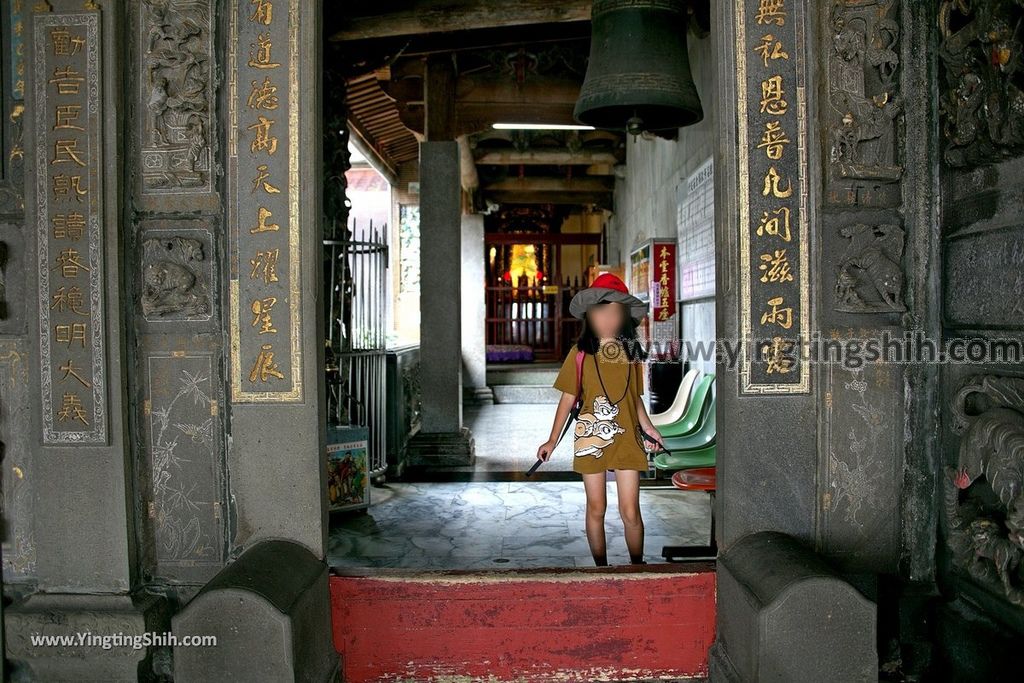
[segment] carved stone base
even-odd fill
[[[463,405],[477,406],[484,405],[490,405],[495,402],[495,398],[493,390],[487,386],[481,387],[464,387],[463,392]]]
[[[169,632],[170,607],[162,597],[143,593],[135,597],[55,594],[36,594],[4,610],[6,654],[12,665],[12,681],[153,681],[170,674],[171,648],[169,643],[156,642],[146,648],[142,640],[147,632],[164,639]],[[55,645],[33,644],[36,636],[74,639],[69,642]]]
[[[408,464],[412,467],[425,467],[467,466],[475,463],[475,444],[472,434],[465,426],[458,432],[442,432],[430,433],[420,432],[409,441],[408,448]]]
[[[173,630],[177,637],[212,635],[217,637],[216,647],[176,647],[174,654],[174,681],[305,681],[319,683],[337,680],[340,662],[332,644],[327,566],[304,547],[288,541],[267,541],[254,546],[220,572],[173,618]]]

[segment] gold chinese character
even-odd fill
[[[762,193],[765,197],[771,195],[778,198],[787,198],[791,196],[793,192],[791,182],[787,180],[787,189],[781,191],[779,184],[781,177],[773,165],[765,176]]]
[[[266,109],[270,110],[277,109],[279,105],[279,98],[277,94],[277,86],[271,83],[269,76],[264,78],[263,84],[259,84],[256,80],[251,81],[251,91],[247,100],[247,106],[253,109]]]
[[[252,49],[250,52],[248,66],[261,69],[274,68],[280,66],[280,63],[272,62],[271,59],[272,42],[269,33],[260,33],[257,37],[257,41],[251,44]]]
[[[257,176],[253,181],[253,188],[251,193],[255,193],[262,185],[263,190],[269,194],[273,194],[280,193],[280,189],[272,185],[269,181],[270,176],[268,167],[265,163],[257,166]]]
[[[785,249],[777,249],[772,253],[765,253],[760,255],[761,264],[758,269],[764,273],[759,280],[762,282],[780,282],[793,281],[793,277],[788,260]]]
[[[87,163],[79,156],[78,139],[69,139],[67,140],[56,140],[54,144],[54,157],[51,161],[51,165],[60,163],[73,162],[80,166],[85,167]]]
[[[63,422],[70,420],[76,420],[81,421],[84,425],[89,425],[80,398],[75,393],[64,393],[62,401],[62,407],[57,416],[58,421]]]
[[[80,93],[80,89],[81,83],[85,80],[80,73],[76,71],[70,66],[55,68],[53,77],[48,82],[56,85],[58,94],[65,95],[76,95]]]
[[[284,376],[273,359],[274,353],[272,344],[263,344],[249,375],[250,382],[267,382],[269,376],[273,376],[283,380]]]
[[[763,313],[760,320],[761,325],[770,324],[777,324],[785,329],[789,329],[792,325],[793,320],[792,315],[793,312],[791,307],[780,308],[784,302],[782,297],[774,297],[766,302],[771,306],[771,310]]]
[[[790,352],[793,346],[792,342],[788,342],[779,337],[773,337],[770,345],[765,348],[769,351],[767,360],[766,373],[769,374],[776,373],[783,374],[789,372],[793,367],[795,363],[795,359],[790,356]]]
[[[758,10],[755,17],[758,24],[769,24],[774,23],[779,26],[784,26],[786,14],[784,0],[760,0]]]
[[[754,51],[762,56],[765,67],[768,67],[769,60],[773,60],[777,59],[788,60],[789,56],[782,48],[781,42],[776,40],[772,34],[765,34],[761,39],[760,43],[754,47]]]
[[[79,275],[79,270],[90,271],[90,269],[79,260],[79,252],[73,248],[68,248],[61,251],[59,255],[56,259],[58,265],[51,270],[61,269],[62,276],[66,278],[75,278]]]
[[[64,374],[60,381],[65,382],[70,377],[72,377],[80,382],[85,388],[91,388],[91,384],[76,372],[82,368],[75,368],[73,361],[68,360],[65,365],[60,366],[59,369]]]
[[[273,6],[271,0],[250,0],[250,4],[256,6],[252,14],[249,18],[250,21],[267,25],[271,25],[273,18]]]
[[[278,331],[273,325],[270,312],[278,300],[276,297],[265,297],[267,298],[253,300],[251,304],[251,309],[253,316],[252,327],[260,326],[259,334],[274,333]]]
[[[246,129],[254,131],[254,137],[250,146],[250,151],[255,154],[256,152],[266,150],[268,154],[273,155],[276,151],[278,142],[277,137],[270,135],[270,127],[275,121],[260,115],[256,123],[249,125]]]
[[[87,324],[83,322],[78,323],[66,324],[59,324],[55,326],[55,341],[58,343],[64,343],[69,346],[77,340],[83,348],[85,348]]]
[[[760,113],[767,113],[774,116],[782,116],[787,112],[788,104],[784,99],[785,93],[783,89],[783,82],[781,74],[769,78],[761,82],[762,96],[760,103]]]
[[[69,312],[84,316],[88,313],[81,309],[84,302],[83,294],[80,288],[75,286],[66,289],[62,286],[51,296],[52,300],[51,309],[55,309],[59,312]]]
[[[781,127],[781,122],[777,120],[766,122],[764,131],[758,146],[759,149],[764,149],[767,157],[772,160],[780,160],[784,154],[785,145],[791,142],[785,132]]]
[[[268,223],[267,221],[272,215],[270,211],[264,207],[259,207],[258,212],[257,225],[249,230],[250,234],[255,234],[264,232],[279,231],[279,225],[274,223]]]
[[[81,197],[87,194],[87,190],[81,188],[81,176],[68,176],[64,174],[53,175],[53,190],[55,197],[59,200],[66,200],[73,191],[76,200],[81,202]]]
[[[66,27],[59,27],[50,32],[55,56],[70,56],[79,53],[85,45],[85,39],[78,35],[73,36]]]
[[[83,236],[86,225],[86,220],[83,214],[76,212],[56,214],[52,217],[53,233],[54,239],[65,239],[78,240]]]
[[[756,234],[761,237],[764,234],[781,237],[784,241],[791,242],[790,223],[790,210],[786,207],[782,207],[773,211],[770,217],[768,211],[763,212]]]
[[[263,279],[265,283],[276,282],[279,280],[276,272],[276,268],[279,255],[279,249],[274,249],[265,251],[257,251],[255,257],[250,262],[252,269],[250,275],[251,279]]]
[[[55,124],[52,130],[67,129],[85,131],[83,127],[75,124],[80,115],[81,109],[81,105],[57,105],[55,111]]]

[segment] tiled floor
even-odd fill
[[[535,463],[537,450],[549,437],[556,408],[555,404],[498,404],[464,408],[464,423],[474,435],[476,458],[475,471],[494,471],[509,472],[526,471]],[[548,462],[541,465],[539,472],[572,472],[572,445],[573,436],[570,432],[557,447]]]
[[[528,481],[524,482],[485,482],[391,483],[371,491],[372,506],[364,513],[345,513],[332,520],[328,552],[328,564],[337,567],[387,567],[429,569],[465,569],[594,566],[586,540],[584,516],[585,496],[581,482]],[[645,525],[645,558],[649,563],[660,562],[662,545],[707,545],[710,528],[709,498],[706,494],[679,491],[671,488],[641,488],[641,510]],[[617,508],[614,482],[609,482],[606,532],[610,564],[628,564],[628,558]]]

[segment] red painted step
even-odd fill
[[[341,653],[345,683],[416,681],[488,681],[570,682],[700,678],[707,675],[707,651],[714,637],[715,607],[715,576],[712,562],[599,568],[480,571],[416,571],[383,569],[339,572],[330,579],[335,648]]]

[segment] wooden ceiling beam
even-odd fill
[[[536,176],[538,177],[508,178],[483,184],[483,190],[489,191],[536,192],[583,193],[592,193],[599,192],[611,193],[614,189],[614,178],[604,177],[578,177],[569,179],[556,177]]]
[[[478,165],[551,165],[555,166],[616,164],[619,160],[613,152],[585,150],[573,151],[566,149],[516,151],[518,150],[491,150],[481,151],[478,147],[475,153],[475,160]]]
[[[338,29],[331,36],[331,41],[346,41],[376,39],[398,36],[485,29],[590,20],[592,0],[518,0],[512,4],[504,0],[421,0],[411,8],[389,12],[380,10],[375,14],[352,16],[348,9],[352,3],[338,3],[345,6],[337,20]],[[328,8],[326,12],[338,16]]]

